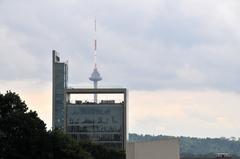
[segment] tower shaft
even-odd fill
[[[98,94],[94,94],[94,103],[97,103],[98,99]],[[98,82],[96,81],[94,81],[94,89],[97,89],[97,86]]]
[[[97,66],[97,45],[96,30],[96,20],[95,18],[94,25],[95,38],[94,41],[94,68],[90,78],[88,79],[92,81],[93,81],[93,85],[94,89],[97,89],[98,87],[98,81],[102,80],[102,79],[99,72],[98,73]],[[96,104],[98,100],[97,95],[95,92],[94,97],[94,101]]]

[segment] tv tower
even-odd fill
[[[96,28],[96,20],[95,18],[94,25],[94,31],[95,35],[94,42],[94,67],[93,71],[91,75],[91,77],[89,77],[89,80],[93,81],[94,90],[95,89],[97,89],[98,85],[98,81],[101,81],[102,79],[99,72],[98,73],[97,66],[97,53],[96,55],[97,51],[97,46],[96,31],[97,31]],[[94,101],[96,104],[98,100],[97,98],[97,94],[94,94]]]

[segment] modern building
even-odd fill
[[[171,138],[173,139],[164,139],[157,141],[151,141],[137,142],[133,142],[127,143],[127,150],[126,148],[127,159],[180,159],[180,151],[179,140],[175,138]]]
[[[90,140],[96,143],[101,144],[108,145],[115,148],[126,149],[127,133],[127,88],[97,88],[97,82],[101,80],[100,74],[97,70],[96,63],[90,79],[94,84],[94,88],[69,88],[67,84],[68,82],[68,68],[67,63],[60,62],[60,58],[56,51],[53,50],[52,54],[53,54],[53,104],[52,108],[53,116],[52,114],[53,129],[59,128],[63,130],[75,139],[81,141],[86,140]],[[98,101],[97,94],[102,94],[107,95],[111,97],[114,95],[118,95],[122,97],[121,102],[114,99],[108,100],[103,99]],[[85,100],[79,99],[72,101],[71,95],[77,95],[81,96],[93,94],[93,100],[83,99]]]
[[[112,147],[122,149],[126,149],[127,131],[127,126],[126,122],[127,116],[126,114],[127,110],[127,90],[123,88],[109,88],[87,89],[79,89],[73,88],[75,89],[67,89],[66,92],[67,97],[66,106],[67,110],[66,117],[66,126],[67,130],[66,131],[69,135],[78,140],[90,140],[96,142],[94,143],[103,144]],[[71,96],[73,94],[94,94],[94,96],[97,94],[113,95],[114,93],[124,97],[121,101],[117,102],[114,100],[106,100],[96,101],[94,98],[94,102],[76,100],[72,103]]]
[[[67,63],[61,62],[58,54],[54,49],[52,52],[52,125],[53,129],[57,128],[60,129],[64,129],[64,124],[65,102],[65,91],[67,87],[68,79],[68,67]]]

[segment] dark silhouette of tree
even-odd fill
[[[102,145],[95,144],[90,142],[81,142],[79,143],[80,147],[81,147],[92,155],[94,159],[125,159],[126,157],[125,151],[113,149],[106,147]]]
[[[77,142],[68,136],[64,134],[61,130],[54,130],[56,131],[51,131],[49,132],[50,142],[49,141],[50,145],[49,146],[52,151],[54,158],[59,159],[92,159],[92,156],[80,146],[78,144],[78,142]]]
[[[33,154],[39,153],[41,156],[40,148],[44,146],[44,140],[41,140],[46,138],[46,126],[44,122],[38,117],[36,112],[31,111],[27,112],[28,109],[24,101],[21,100],[19,96],[15,93],[9,91],[4,95],[0,94],[0,148],[0,153],[2,156],[2,158],[31,158]]]
[[[121,151],[108,149],[102,146],[93,144],[89,142],[87,143],[79,143],[68,136],[59,130],[49,131],[46,130],[46,124],[40,119],[35,111],[28,111],[27,105],[21,99],[18,94],[8,91],[4,94],[0,94],[0,159],[67,159],[108,159],[112,158],[117,159],[125,159],[125,153]]]

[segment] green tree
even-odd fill
[[[39,118],[36,112],[32,111],[28,111],[27,105],[21,99],[18,94],[14,93],[8,90],[5,94],[0,94],[0,159],[33,159],[31,158],[38,159],[114,159],[124,159],[126,154],[122,151],[108,149],[102,146],[89,143],[79,143],[68,136],[59,130],[47,131],[45,123]]]
[[[91,159],[90,155],[80,147],[76,142],[72,140],[67,136],[59,131],[47,131],[45,123],[39,118],[36,112],[32,111],[28,111],[27,105],[21,99],[18,94],[8,91],[5,95],[0,93],[0,159],[7,159],[11,158],[16,159],[33,159],[31,158],[40,159],[55,159],[53,158],[62,159]]]
[[[36,112],[30,111],[27,112],[28,109],[24,101],[21,100],[18,94],[9,91],[4,95],[0,93],[0,153],[2,158],[32,158],[33,156],[36,158],[47,157],[42,155],[45,147],[47,137],[46,126],[44,122],[39,118]],[[35,154],[40,154],[36,157]]]
[[[52,151],[53,158],[60,159],[92,159],[92,156],[80,146],[78,144],[78,142],[77,142],[68,136],[64,134],[61,130],[56,130],[52,131],[49,131],[50,142],[50,148]]]
[[[112,149],[108,147],[106,147],[102,145],[95,144],[90,142],[81,142],[79,143],[80,147],[83,147],[83,149],[90,153],[94,159],[125,159],[126,157],[125,151],[122,150]]]

